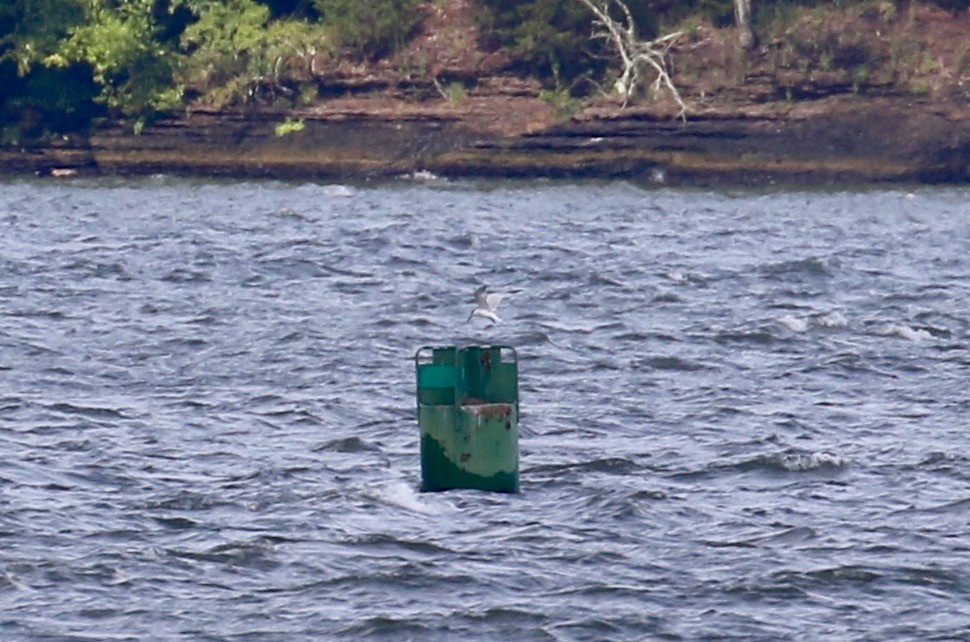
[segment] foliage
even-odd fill
[[[286,62],[292,58],[307,66],[318,50],[327,47],[328,35],[325,29],[302,20],[270,20],[269,8],[252,0],[196,1],[193,8],[199,19],[186,28],[181,39],[182,49],[187,53],[177,75],[180,80],[203,95],[208,102],[218,105],[251,102],[265,92],[271,98],[296,93],[282,81],[281,73]]]
[[[467,89],[463,83],[459,82],[454,82],[448,84],[444,92],[446,99],[451,103],[460,103],[466,99],[468,95]]]
[[[559,119],[564,120],[573,116],[579,110],[580,102],[569,94],[569,92],[563,89],[545,89],[539,92],[539,99],[551,105]]]
[[[314,6],[325,24],[331,27],[341,45],[348,48],[360,57],[374,59],[381,57],[399,48],[414,31],[421,19],[417,0],[370,0],[366,2],[359,0],[314,0]]]
[[[5,89],[0,100],[0,124],[6,124],[5,129],[16,130],[18,139],[35,139],[42,138],[54,132],[83,130],[92,118],[102,113],[104,107],[94,101],[98,94],[98,89],[91,76],[90,69],[83,65],[73,65],[67,68],[51,68],[38,65],[25,76],[20,76],[12,63],[0,64],[0,85]]]
[[[84,23],[86,18],[85,8],[81,0],[8,0],[0,4],[0,59],[10,60],[16,63],[18,74],[22,77],[30,73],[33,67],[58,50],[61,43],[70,33],[73,28]]]
[[[0,95],[0,123],[3,127],[3,144],[18,142],[24,137],[36,137],[43,134],[48,121],[61,123],[69,119],[69,113],[81,110],[82,96],[87,93],[86,110],[90,111],[93,106],[89,92],[78,92],[74,101],[63,89],[69,85],[75,90],[74,83],[66,82],[79,76],[73,67],[47,68],[40,62],[56,50],[71,28],[84,20],[83,6],[76,0],[7,0],[0,3],[0,86],[4,87]]]
[[[39,112],[54,127],[80,127],[104,109],[138,117],[178,104],[180,91],[170,83],[175,53],[158,40],[154,13],[160,0],[9,0],[0,6],[0,64],[7,62],[16,65],[17,77],[7,84],[6,98],[0,104],[5,120],[31,118],[27,114]]]
[[[180,88],[171,86],[172,72],[175,60],[174,52],[161,44],[156,38],[156,25],[152,17],[153,0],[129,0],[115,8],[98,0],[83,0],[87,22],[72,29],[69,37],[62,41],[57,51],[44,59],[43,64],[53,67],[66,66],[72,63],[86,64],[91,68],[94,80],[101,88],[100,98],[110,109],[117,109],[128,115],[141,115],[177,105],[181,98]]]
[[[295,120],[288,118],[282,122],[277,124],[274,129],[276,137],[282,137],[305,130],[306,125],[303,119]]]
[[[600,54],[600,43],[590,42],[592,16],[585,7],[575,0],[477,0],[480,6],[479,22],[482,29],[507,49],[517,67],[522,71],[552,80],[555,84],[576,78],[594,68],[601,70],[604,66]]]

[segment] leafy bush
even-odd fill
[[[10,60],[16,62],[18,73],[25,77],[35,65],[41,64],[44,59],[57,51],[61,43],[77,25],[83,24],[87,18],[82,0],[35,0],[31,2],[0,2],[0,60]]]
[[[177,75],[186,85],[203,94],[205,99],[218,106],[248,102],[260,96],[261,90],[268,90],[271,95],[294,93],[285,84],[281,72],[286,61],[291,58],[309,61],[318,49],[327,47],[328,35],[324,28],[299,20],[285,20],[271,21],[268,7],[250,0],[211,1],[196,4],[199,19],[185,29],[181,40],[183,49],[187,52]]]
[[[63,41],[59,51],[44,61],[49,66],[66,66],[73,62],[85,63],[91,67],[94,81],[101,87],[100,99],[110,108],[119,110],[128,115],[140,115],[175,106],[180,101],[181,95],[179,88],[171,86],[174,52],[161,46],[154,38],[155,27],[149,13],[151,7],[145,2],[123,6],[126,10],[106,10],[92,2],[88,8],[90,20],[72,30],[70,37]]]
[[[36,0],[29,2],[3,3],[0,7],[0,59],[16,63],[19,81],[7,87],[7,111],[41,109],[49,121],[60,122],[83,120],[94,115],[92,99],[114,111],[140,117],[176,104],[180,97],[178,90],[170,85],[175,53],[156,39],[156,25],[153,14],[155,0],[121,0],[111,3],[94,0]]]

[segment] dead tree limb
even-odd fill
[[[596,29],[593,34],[594,38],[605,39],[616,52],[622,67],[621,74],[614,87],[623,101],[622,106],[626,107],[630,99],[644,80],[645,75],[656,75],[651,84],[655,92],[665,87],[679,106],[678,117],[685,121],[687,108],[668,71],[666,59],[669,49],[683,33],[675,32],[650,41],[642,41],[637,37],[635,24],[631,12],[623,0],[578,0],[594,14]],[[610,15],[610,7],[615,7],[622,15],[622,21],[618,21]]]

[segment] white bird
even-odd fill
[[[499,293],[486,293],[487,287],[483,285],[475,291],[475,295],[476,307],[469,316],[468,321],[477,316],[488,319],[494,324],[502,321],[495,312],[504,295]]]

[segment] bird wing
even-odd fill
[[[475,317],[475,316],[487,319],[493,324],[495,324],[501,321],[497,314],[488,309],[478,308],[473,311],[472,316]]]
[[[480,286],[475,292],[474,296],[476,303],[479,307],[487,307],[488,305],[485,292],[486,292],[487,286]]]
[[[491,310],[495,310],[498,306],[504,295],[505,294],[499,293],[488,293],[484,298],[484,302],[486,307]]]

